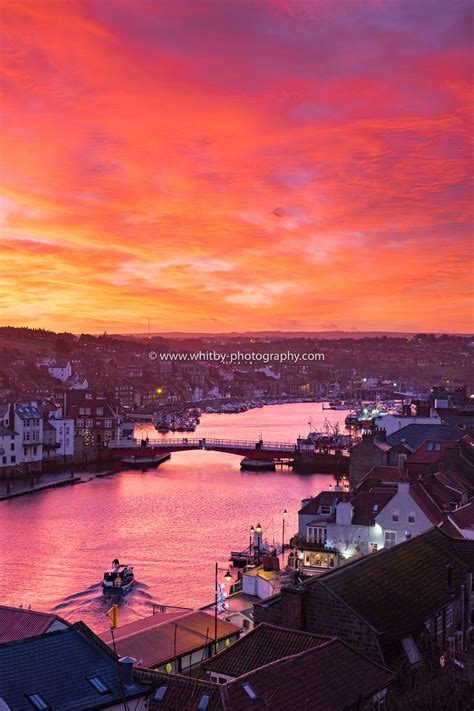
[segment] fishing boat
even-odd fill
[[[123,596],[131,590],[135,582],[133,566],[120,564],[119,560],[115,559],[112,564],[112,570],[104,572],[102,587],[104,595],[114,595]]]
[[[254,459],[246,457],[247,458],[242,459],[240,464],[240,468],[245,470],[258,471],[275,471],[275,463],[274,459]]]

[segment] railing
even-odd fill
[[[170,448],[174,447],[199,449],[220,448],[245,449],[255,451],[271,451],[292,452],[296,451],[296,445],[293,443],[269,442],[256,442],[245,440],[234,440],[207,438],[163,438],[146,440],[134,439],[122,439],[108,442],[108,448]],[[146,445],[141,444],[146,441]]]

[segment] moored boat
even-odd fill
[[[275,463],[274,459],[254,459],[247,457],[242,459],[240,465],[241,469],[256,471],[275,471]]]
[[[112,570],[104,572],[102,587],[104,595],[124,596],[126,594],[131,590],[135,582],[134,571],[133,567],[129,565],[120,564],[119,560],[115,559],[112,564]]]

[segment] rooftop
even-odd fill
[[[279,627],[265,623],[261,623],[254,629],[236,642],[230,647],[203,663],[202,668],[207,671],[212,671],[233,677],[237,677],[252,671],[257,668],[283,658],[305,651],[328,641],[329,637]]]
[[[202,648],[214,639],[214,617],[202,611],[192,611],[178,614],[171,619],[164,620],[161,615],[153,615],[125,625],[114,630],[115,647],[119,656],[130,656],[140,661],[143,667],[151,667],[161,665],[174,658]],[[218,618],[218,640],[240,633],[240,628],[233,624]],[[107,644],[112,645],[112,633],[108,631],[98,636]]]
[[[114,653],[96,637],[92,631],[81,621],[64,629],[33,637],[0,645],[0,696],[12,711],[31,711],[35,708],[27,695],[39,695],[50,708],[55,710],[82,711],[86,709],[97,709],[121,702],[122,696],[118,673],[118,660]],[[126,689],[127,698],[133,698],[144,693],[145,686],[135,683]],[[100,692],[90,679],[98,679],[105,689]]]
[[[54,623],[58,623],[64,626],[68,626],[68,623],[57,616],[53,614],[24,609],[25,608],[12,607],[0,605],[0,644],[44,634]]]

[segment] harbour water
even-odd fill
[[[250,525],[262,524],[263,538],[272,543],[282,540],[282,511],[287,509],[286,540],[297,530],[297,513],[302,498],[313,495],[334,482],[330,475],[298,475],[287,469],[254,473],[241,471],[239,457],[218,452],[192,451],[176,453],[156,470],[123,472],[109,477],[96,478],[76,486],[50,490],[0,503],[0,564],[3,580],[0,603],[53,611],[70,620],[82,619],[98,632],[109,625],[105,614],[111,602],[103,598],[100,582],[104,571],[115,557],[135,566],[137,585],[121,604],[120,623],[130,621],[151,613],[153,603],[195,607],[212,602],[215,560],[226,569],[230,550],[248,546]],[[321,428],[325,417],[344,428],[345,411],[324,411],[318,402],[264,407],[237,414],[204,414],[194,436],[258,440],[260,432],[267,441],[295,441],[297,436],[307,434],[310,416],[314,428]],[[148,425],[144,427],[151,439],[160,436]]]

